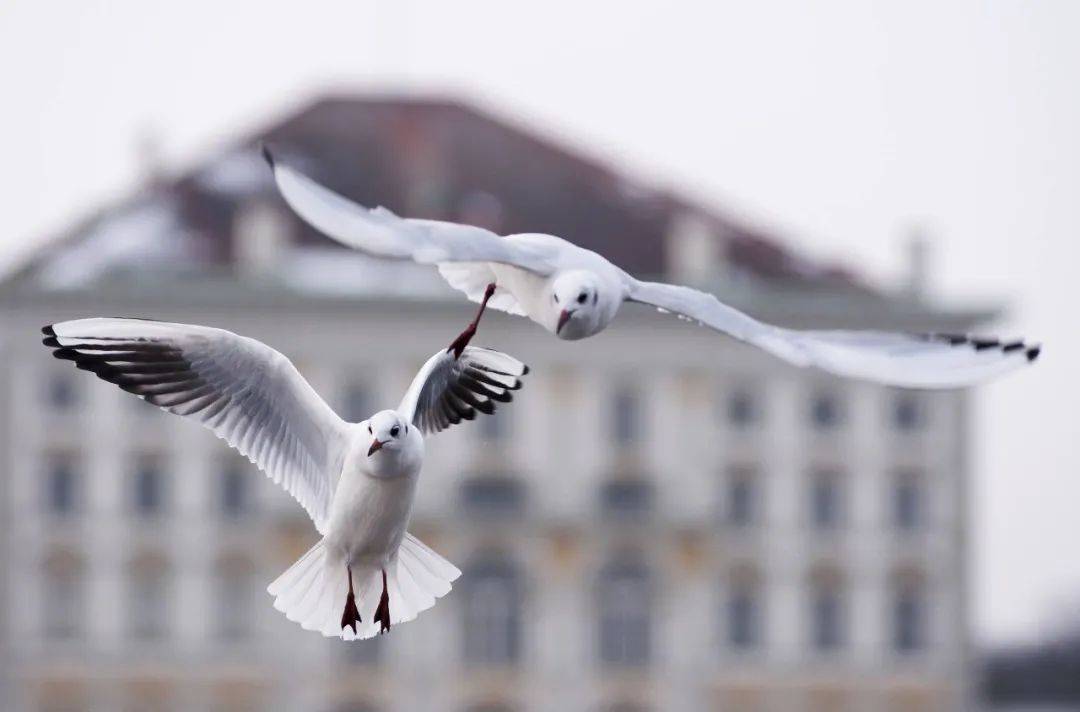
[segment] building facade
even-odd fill
[[[711,332],[632,305],[602,336],[562,343],[524,319],[489,312],[477,342],[514,353],[533,367],[522,392],[496,415],[431,437],[411,531],[464,570],[453,591],[430,611],[374,641],[347,644],[304,631],[272,609],[264,587],[315,541],[314,528],[291,499],[210,434],[49,357],[38,337],[42,324],[92,315],[126,315],[220,326],[261,340],[287,354],[340,415],[354,421],[397,403],[419,364],[458,333],[474,308],[444,287],[432,270],[374,261],[336,248],[296,221],[276,197],[256,153],[259,140],[270,140],[344,193],[409,214],[467,220],[503,231],[548,230],[611,255],[634,272],[693,280],[763,319],[796,326],[964,331],[988,315],[936,309],[921,300],[874,292],[846,271],[806,261],[770,239],[664,193],[648,190],[511,125],[453,103],[336,98],[316,104],[175,178],[103,211],[42,251],[0,290],[3,468],[3,693],[5,710],[485,710],[959,710],[969,698],[966,393],[904,392],[799,370]]]

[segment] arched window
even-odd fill
[[[84,573],[84,565],[80,556],[67,550],[57,550],[50,553],[43,562],[41,623],[45,637],[52,640],[71,640],[79,637],[82,633],[82,623],[84,616],[82,605],[85,598],[83,589]]]
[[[220,638],[231,640],[237,640],[249,637],[252,632],[256,599],[255,566],[247,557],[240,554],[223,556],[217,563],[215,574],[217,633]]]
[[[847,613],[842,574],[832,566],[823,565],[814,568],[810,574],[809,597],[809,635],[811,647],[822,652],[834,651],[846,645],[847,629]]]
[[[761,645],[763,634],[763,612],[761,576],[753,565],[740,565],[732,568],[725,582],[723,619],[724,623],[723,638],[727,647],[732,650],[743,652],[754,650]]]
[[[896,569],[891,577],[891,609],[890,613],[892,642],[894,650],[900,653],[912,653],[924,649],[926,642],[926,590],[925,577],[917,567],[903,566]]]
[[[601,572],[598,588],[599,630],[599,652],[602,663],[613,665],[642,666],[647,665],[650,659],[651,635],[651,589],[649,576],[645,564],[635,559],[621,559],[608,564]]]
[[[500,557],[482,558],[470,567],[464,578],[464,656],[469,663],[484,665],[508,665],[516,663],[520,657],[522,616],[522,587],[516,565]]]
[[[135,557],[129,565],[128,616],[130,634],[135,638],[146,640],[162,639],[166,634],[169,618],[168,614],[170,591],[168,585],[168,563],[162,555],[155,553],[144,553]]]

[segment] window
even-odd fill
[[[343,415],[345,420],[349,422],[361,422],[372,415],[370,394],[365,385],[358,383],[349,383],[345,389],[343,408]]]
[[[751,585],[740,585],[735,587],[730,591],[727,602],[727,642],[731,649],[742,651],[746,651],[757,647],[760,637],[760,617],[758,593]]]
[[[509,665],[517,662],[520,654],[521,622],[521,588],[516,569],[510,562],[498,559],[490,559],[474,565],[466,578],[464,602],[464,654],[467,661],[474,664],[489,665]]]
[[[604,514],[610,516],[618,518],[637,518],[647,515],[652,509],[654,491],[650,483],[639,478],[621,478],[611,480],[603,485],[601,489],[601,507]]]
[[[168,605],[167,570],[164,560],[154,555],[147,555],[137,559],[131,564],[127,613],[131,637],[143,640],[155,640],[164,637],[168,618]]]
[[[602,572],[599,587],[599,653],[602,662],[609,665],[630,666],[643,666],[649,663],[651,630],[650,613],[651,599],[648,573],[642,564],[634,562],[618,562],[610,565]]]
[[[728,423],[734,428],[743,429],[750,427],[760,420],[760,407],[752,392],[746,389],[738,389],[729,394],[726,405],[726,415]]]
[[[893,487],[892,508],[893,522],[896,528],[903,531],[909,531],[917,529],[923,520],[923,508],[921,488],[917,476],[910,473],[897,473]]]
[[[914,652],[923,648],[924,642],[923,619],[924,607],[921,593],[917,586],[900,588],[894,595],[892,616],[893,620],[893,644],[896,652],[907,653]]]
[[[840,476],[836,473],[828,471],[822,471],[813,475],[810,491],[810,514],[813,527],[819,530],[833,530],[840,526],[843,515],[843,506]]]
[[[41,593],[41,619],[43,634],[49,640],[59,641],[77,639],[81,633],[84,616],[81,606],[84,600],[82,561],[76,556],[66,551],[57,551],[49,555],[45,561],[42,580],[43,586]]]
[[[502,517],[519,515],[525,510],[525,485],[519,480],[505,475],[492,474],[471,477],[462,484],[461,499],[463,508],[470,513],[486,516]]]
[[[76,385],[72,376],[67,373],[57,373],[51,375],[48,382],[46,395],[49,406],[53,409],[59,411],[66,411],[72,409],[78,401]]]
[[[892,406],[891,419],[894,428],[902,432],[909,432],[921,429],[925,421],[925,412],[924,405],[917,393],[907,392],[896,392],[893,396],[891,406]]]
[[[638,441],[641,437],[640,404],[637,392],[628,386],[621,386],[615,391],[612,404],[612,419],[613,429],[612,436],[615,443],[621,445],[627,445]]]
[[[165,480],[158,461],[152,458],[140,458],[134,477],[133,503],[136,514],[146,516],[152,516],[160,514],[164,510]]]
[[[224,471],[219,481],[220,511],[227,518],[238,518],[249,512],[251,506],[250,501],[250,488],[255,475],[243,472],[244,468],[238,463],[231,463]]]
[[[726,520],[732,527],[744,528],[753,525],[758,519],[758,490],[756,473],[750,468],[742,467],[731,468],[728,476],[726,506]]]
[[[228,640],[240,640],[249,637],[253,626],[254,596],[254,566],[243,557],[232,557],[220,561],[216,571],[217,599],[217,630],[220,638]]]
[[[55,457],[50,459],[46,477],[45,500],[48,511],[56,515],[69,515],[77,509],[78,489],[78,480],[72,459],[67,457]]]
[[[827,392],[819,392],[812,398],[810,412],[811,423],[816,430],[829,430],[839,426],[842,416],[842,408],[837,396],[833,393]]]
[[[818,584],[813,587],[811,597],[811,644],[817,651],[832,651],[840,648],[844,642],[844,608],[841,594],[837,585],[833,584]]]

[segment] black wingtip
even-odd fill
[[[44,345],[51,348],[60,348],[61,344],[59,342],[57,337],[53,336],[47,336],[41,340]]]
[[[41,328],[41,333],[46,336],[55,337],[56,335],[52,324],[46,325]]]
[[[1033,362],[1037,359],[1041,352],[1041,346],[1036,346],[1027,350],[1026,355],[1028,362]]]
[[[266,143],[261,143],[261,152],[265,160],[271,169],[275,169],[275,159],[269,147]]]
[[[521,375],[523,376],[529,374],[530,370],[530,368],[527,364],[523,364],[523,370]]]
[[[58,359],[63,360],[76,361],[80,358],[78,352],[72,349],[62,347],[53,351],[53,356]]]

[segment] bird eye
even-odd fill
[[[584,304],[587,298],[587,293],[583,292],[578,295],[577,299],[577,303],[582,304]]]
[[[559,303],[559,298],[557,294],[553,294],[553,296],[555,303]]]
[[[390,433],[392,437],[397,437],[399,433],[399,426],[396,425],[391,428]]]
[[[372,434],[372,428],[370,424],[369,423],[368,428],[369,434]]]

